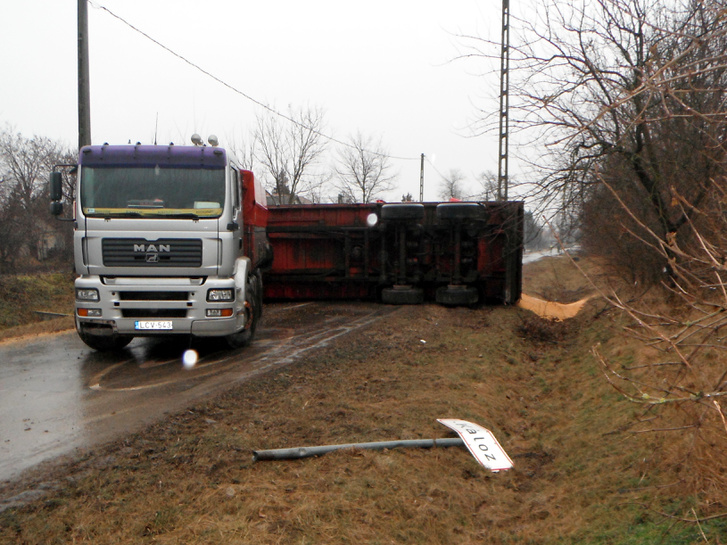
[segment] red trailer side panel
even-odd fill
[[[389,293],[405,304],[428,298],[447,304],[471,304],[475,301],[494,301],[513,303],[519,299],[521,286],[523,206],[521,202],[483,203],[433,203],[289,205],[270,207],[268,219],[268,236],[274,252],[272,267],[265,275],[265,296],[269,299],[310,299],[353,298],[376,299]]]

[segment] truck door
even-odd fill
[[[238,169],[232,166],[229,169],[231,183],[232,205],[233,207],[232,222],[228,227],[233,233],[233,246],[236,252],[236,258],[243,254],[243,230],[242,203],[241,178]]]

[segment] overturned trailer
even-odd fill
[[[447,305],[470,305],[480,303],[514,304],[520,297],[522,280],[523,202],[438,203],[403,203],[288,205],[269,207],[268,234],[274,256],[271,268],[265,273],[264,294],[267,300],[348,299],[378,300],[390,304],[416,304],[428,300]]]

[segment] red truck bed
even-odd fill
[[[520,297],[522,273],[523,208],[522,202],[484,202],[480,203],[404,203],[288,205],[269,207],[267,231],[274,257],[271,268],[264,275],[265,298],[269,300],[334,299],[367,299],[396,304],[417,303],[428,300],[454,305],[484,302],[515,303]]]

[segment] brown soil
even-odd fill
[[[573,303],[559,303],[536,298],[523,293],[518,304],[519,307],[533,312],[542,318],[550,320],[561,321],[573,318],[579,313],[590,298],[589,296]]]

